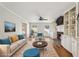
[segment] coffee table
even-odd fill
[[[43,48],[47,46],[49,44],[45,41],[35,41],[34,43],[33,41],[33,46],[37,48]]]

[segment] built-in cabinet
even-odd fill
[[[70,37],[71,36],[62,35],[61,38],[62,39],[61,42],[62,46],[68,51],[72,53],[72,43]]]
[[[76,40],[72,38],[72,42],[71,40],[72,44],[72,52],[73,56],[77,57],[78,55],[79,57],[78,52],[79,48],[78,50],[78,44],[77,40]]]
[[[73,56],[79,56],[79,20],[77,18],[79,11],[79,2],[77,2],[75,6],[74,6],[69,10],[65,12],[64,17],[64,35],[61,37],[63,37],[61,43],[63,47],[73,54]]]

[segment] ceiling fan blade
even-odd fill
[[[43,19],[46,20],[48,19]]]

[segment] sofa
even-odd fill
[[[15,41],[13,43],[10,36],[9,39],[2,39],[3,40],[4,40],[6,41],[1,41],[2,40],[0,39],[0,57],[10,57],[11,56],[17,51],[26,43],[26,39],[23,37],[20,36],[22,35],[18,36],[17,34],[18,40],[15,40],[17,38],[14,38],[14,39]],[[10,41],[10,42],[9,43],[9,41]],[[4,42],[4,43],[3,44],[3,42]]]

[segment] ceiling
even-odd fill
[[[41,16],[44,18],[48,19],[50,21],[51,20],[52,21],[56,20],[56,18],[62,15],[64,15],[62,14],[72,6],[76,4],[73,2],[1,2],[3,5],[18,15],[24,18],[28,21],[30,22],[31,21],[37,21],[40,15]]]

